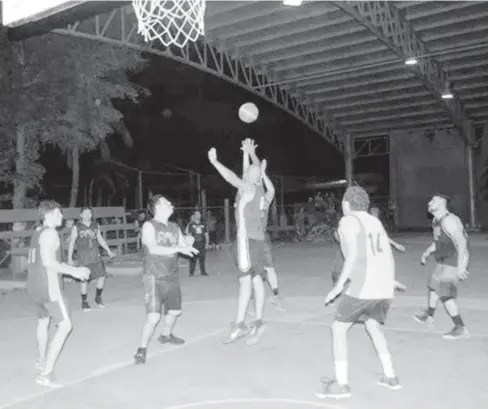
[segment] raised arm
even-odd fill
[[[275,195],[275,189],[273,184],[271,180],[268,176],[266,172],[267,166],[267,162],[268,161],[264,160],[261,163],[261,169],[263,182],[265,186],[266,190],[265,198],[268,203],[271,204],[274,199]]]
[[[256,154],[256,151],[257,145],[255,145],[254,140],[248,138],[242,142],[241,150],[243,151],[243,175],[249,166],[251,160],[253,165],[260,165],[260,162]]]
[[[217,157],[217,153],[215,148],[211,148],[208,153],[209,161],[226,181],[237,189],[246,190],[249,188],[247,184],[233,172],[218,161]]]

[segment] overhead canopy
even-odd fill
[[[286,7],[279,1],[210,1],[207,6],[205,43],[265,76],[267,81],[249,81],[243,85],[260,93],[276,94],[276,89],[288,96],[274,101],[329,139],[337,147],[343,151],[343,144],[337,141],[346,134],[362,137],[384,135],[393,130],[456,128],[465,139],[472,139],[472,125],[483,124],[488,118],[488,1],[416,1],[412,2],[368,1],[360,2],[306,1],[299,7]],[[89,21],[58,31],[102,40],[107,39],[133,46],[142,42],[137,34],[135,17],[130,5],[123,10],[96,17],[95,23]],[[455,98],[446,101],[440,96],[448,84]],[[419,64],[412,66],[404,65],[407,57],[417,57]],[[180,59],[190,60],[195,52],[181,51]],[[15,29],[15,38],[23,38],[22,26]],[[113,8],[121,5],[110,2],[95,2]],[[244,82],[243,76],[235,75],[234,81]],[[156,52],[162,47],[150,45],[150,49]],[[203,65],[203,57],[200,62],[189,61],[194,65]],[[50,28],[61,27],[59,22]],[[320,121],[327,123],[327,127],[321,126]]]

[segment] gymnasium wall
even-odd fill
[[[411,131],[391,132],[390,137],[391,143],[390,152],[390,195],[393,203],[396,207],[397,227],[402,228],[422,229],[432,226],[427,211],[427,203],[431,194],[438,192],[450,195],[452,211],[459,215],[465,224],[469,221],[469,205],[468,170],[464,143],[456,131],[447,130],[433,133],[428,135],[423,131]]]

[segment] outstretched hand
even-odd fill
[[[261,162],[261,173],[263,176],[266,172],[267,166],[267,160],[265,159],[264,158]]]
[[[243,152],[251,154],[254,153],[257,147],[253,139],[248,138],[244,140],[241,145],[241,149]]]
[[[211,163],[213,163],[217,161],[217,152],[215,148],[211,148],[208,152],[208,158]]]
[[[180,249],[180,253],[181,253],[190,257],[192,257],[200,252],[200,251],[193,247],[188,246]]]

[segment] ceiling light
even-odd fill
[[[446,100],[455,98],[451,90],[451,83],[447,81],[445,85],[445,88],[441,96],[442,96],[442,99],[446,99]]]
[[[283,3],[286,6],[301,6],[303,0],[284,0]]]
[[[417,65],[418,64],[418,60],[414,57],[411,57],[407,59],[406,58],[405,63],[408,67],[409,66]]]

